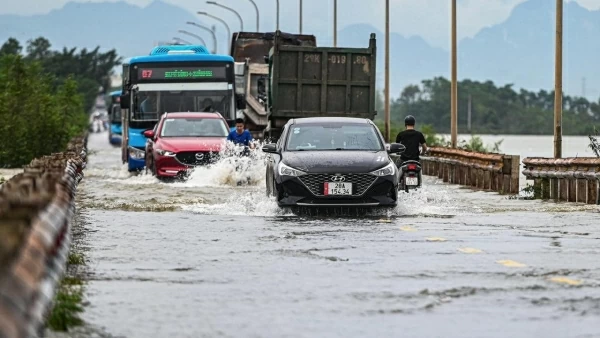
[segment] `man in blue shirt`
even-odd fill
[[[253,138],[249,131],[245,130],[245,124],[243,119],[239,118],[235,120],[236,124],[236,129],[233,131],[231,131],[227,138],[228,141],[232,141],[234,144],[247,146],[251,149],[255,148],[253,142],[252,144]]]

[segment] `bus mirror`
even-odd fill
[[[130,95],[128,94],[124,94],[120,96],[120,103],[121,109],[129,109],[130,101]]]
[[[237,94],[236,97],[237,109],[240,110],[246,109],[246,104],[244,95]]]

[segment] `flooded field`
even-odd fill
[[[247,174],[252,185],[238,187],[236,175],[228,163],[196,171],[186,183],[163,183],[146,174],[131,176],[120,162],[120,149],[109,146],[105,134],[92,135],[89,144],[92,154],[80,190],[79,207],[87,222],[82,242],[89,267],[86,301],[90,302],[83,315],[88,333],[81,336],[124,337],[509,337],[600,337],[600,260],[599,207],[518,200],[492,193],[474,192],[427,177],[422,190],[403,195],[400,205],[394,210],[357,217],[299,216],[278,208],[264,193],[264,165],[260,158]]]

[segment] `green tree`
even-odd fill
[[[20,54],[22,50],[22,46],[20,45],[19,41],[13,38],[9,38],[0,48],[0,56],[11,54],[9,55],[15,55]]]
[[[63,150],[70,139],[83,131],[87,125],[87,112],[92,107],[101,86],[108,90],[112,69],[120,63],[120,59],[114,50],[104,53],[99,52],[99,47],[92,50],[83,49],[77,52],[76,48],[52,51],[50,41],[41,37],[28,42],[25,56],[21,55],[22,47],[16,39],[11,38],[0,47],[0,124],[0,167],[18,167],[28,163],[32,158]]]
[[[541,90],[536,92],[521,89],[517,92],[512,84],[497,86],[491,81],[480,82],[466,79],[458,83],[458,133],[467,133],[467,113],[469,98],[471,99],[471,132],[479,134],[553,134],[554,91]],[[423,80],[420,85],[410,85],[405,88],[398,99],[393,101],[391,107],[392,123],[402,126],[403,117],[409,113],[415,116],[418,124],[426,124],[443,133],[450,133],[450,82],[441,76],[433,79]],[[585,98],[563,95],[564,106],[563,111],[563,132],[567,135],[589,135],[592,131],[592,126],[600,122],[600,103],[590,102]]]
[[[47,60],[52,54],[51,49],[50,51],[51,46],[50,42],[46,39],[42,37],[40,37],[34,40],[29,40],[26,48],[27,58],[34,60]]]

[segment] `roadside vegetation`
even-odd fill
[[[83,321],[79,316],[84,310],[83,305],[85,286],[85,282],[78,276],[78,272],[82,269],[86,262],[84,257],[77,247],[72,246],[67,259],[66,274],[60,282],[57,288],[53,303],[53,307],[47,319],[47,325],[51,330],[65,332],[74,327],[82,325]]]
[[[523,90],[515,90],[512,85],[498,86],[491,81],[481,82],[466,79],[458,83],[458,134],[527,135],[553,135],[553,127],[554,91],[541,90],[537,92]],[[412,85],[405,87],[398,97],[390,102],[390,109],[392,125],[401,126],[405,116],[410,114],[416,116],[418,129],[423,129],[424,125],[429,125],[439,133],[450,134],[450,109],[451,99],[450,94],[451,82],[441,76],[432,79],[424,80],[418,85]],[[586,136],[594,132],[593,127],[600,122],[600,98],[594,103],[585,98],[565,95],[563,99],[564,104],[563,117],[563,135],[577,135]],[[379,92],[376,98],[377,120],[383,122],[383,97]],[[471,99],[471,130],[467,129],[469,95]]]
[[[28,41],[24,52],[18,40],[11,38],[0,47],[0,145],[0,166],[11,168],[20,167],[28,163],[34,158],[55,152],[62,151],[70,139],[84,131],[88,124],[88,112],[92,107],[97,96],[101,92],[99,88],[109,88],[111,70],[121,62],[114,50],[104,53],[99,53],[99,47],[91,51],[83,49],[76,53],[76,48],[53,52],[49,41],[42,37]]]
[[[84,310],[82,305],[84,289],[84,284],[82,280],[78,278],[72,278],[68,277],[61,280],[60,285],[58,286],[54,300],[54,306],[47,321],[48,327],[54,331],[58,331],[67,332],[71,327],[82,325],[83,322],[79,315]]]
[[[588,136],[590,140],[589,148],[592,149],[592,150],[597,157],[600,157],[600,139],[599,141],[600,136],[600,132],[594,126],[594,134],[592,135],[593,134],[588,135]]]

